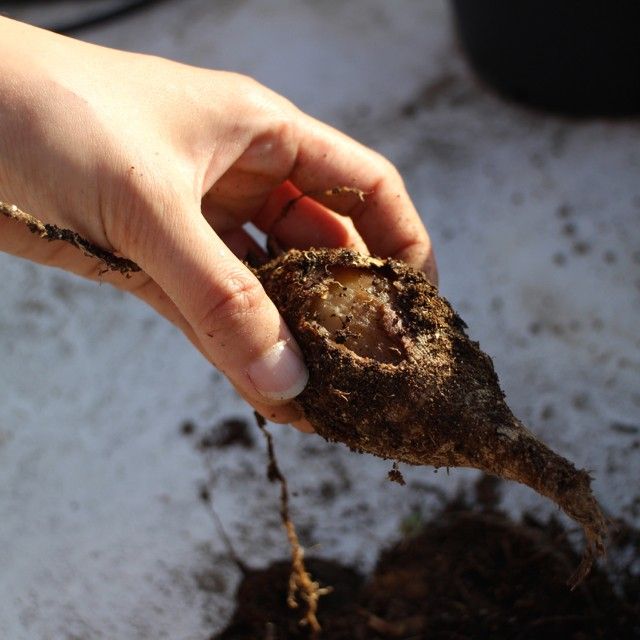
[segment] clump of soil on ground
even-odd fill
[[[183,436],[188,437],[197,436],[197,448],[201,451],[206,451],[210,449],[225,449],[231,447],[237,446],[249,449],[255,445],[249,424],[245,418],[236,416],[231,416],[222,419],[203,433],[201,431],[194,421],[188,420],[182,423],[180,427],[180,432]]]
[[[251,448],[255,445],[247,420],[240,417],[229,417],[222,420],[206,432],[198,442],[198,447],[202,450],[213,448],[223,449],[234,446],[239,446],[245,448]]]
[[[318,616],[322,629],[321,638],[328,640],[380,640],[392,638],[410,640],[446,640],[496,638],[585,640],[595,638],[640,638],[640,577],[624,574],[615,577],[616,588],[601,568],[594,568],[589,578],[572,591],[567,586],[567,576],[578,557],[562,527],[554,519],[544,525],[530,517],[517,524],[495,510],[479,512],[453,505],[440,514],[415,537],[404,540],[381,554],[372,576],[366,582],[354,571],[331,562],[309,559],[308,566],[315,578],[334,587],[334,592],[322,598]],[[258,571],[247,571],[237,593],[237,609],[227,629],[210,640],[284,640],[310,637],[308,629],[299,625],[300,612],[287,607],[286,600],[290,570],[290,562],[280,562]]]

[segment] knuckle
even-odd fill
[[[224,333],[236,331],[238,327],[257,318],[265,295],[259,282],[250,275],[235,273],[226,278],[222,287],[218,286],[211,295],[207,308],[200,324],[206,334],[213,338]]]
[[[249,111],[265,113],[277,123],[281,121],[289,122],[298,110],[291,101],[267,87],[257,80],[249,76],[238,74],[234,74],[234,80],[236,84],[236,89],[234,93],[235,97],[241,97],[244,102],[245,106]]]
[[[292,145],[297,138],[295,120],[287,110],[279,112],[272,117],[272,130],[276,139],[277,139],[282,146],[288,147]]]
[[[381,178],[395,182],[402,182],[402,178],[400,173],[396,166],[384,155],[377,153],[378,171]]]
[[[266,89],[261,83],[251,76],[236,72],[229,74],[235,84],[235,91],[241,96],[250,98],[257,94],[261,93]]]
[[[249,113],[254,112],[259,109],[264,107],[265,104],[270,103],[271,91],[257,80],[249,76],[240,74],[234,74],[233,81],[235,85],[232,94],[237,105],[239,103]]]
[[[271,151],[269,160],[273,167],[287,175],[290,171],[291,166],[297,156],[298,142],[298,138],[293,119],[285,112],[278,112],[269,117],[269,123],[268,138],[271,143]]]

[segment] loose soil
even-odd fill
[[[308,569],[322,585],[332,585],[335,591],[321,599],[318,617],[323,629],[320,638],[327,640],[381,640],[391,638],[409,640],[515,639],[524,640],[560,638],[570,640],[640,638],[640,577],[626,574],[615,577],[616,588],[602,570],[596,567],[588,578],[572,592],[566,582],[579,557],[556,520],[543,525],[529,517],[518,524],[492,509],[479,512],[453,505],[424,527],[422,533],[382,553],[372,576],[366,582],[356,571],[326,560],[308,560]],[[248,570],[237,592],[237,609],[227,629],[210,640],[285,640],[311,637],[309,630],[299,625],[300,610],[291,610],[286,603],[291,563],[278,562],[261,571]],[[638,533],[626,531],[617,544],[634,542],[636,555],[640,549]]]

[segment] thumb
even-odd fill
[[[282,318],[257,279],[244,264],[240,262],[213,230],[199,212],[181,216],[179,225],[172,224],[163,217],[158,220],[155,229],[149,229],[142,247],[137,247],[135,259],[172,299],[192,328],[209,360],[228,377],[242,395],[255,406],[284,403],[303,391],[308,379],[308,373],[300,351]]]

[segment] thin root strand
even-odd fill
[[[313,198],[319,196],[332,197],[342,195],[353,195],[361,202],[365,202],[367,196],[371,194],[371,192],[366,192],[356,187],[346,186],[338,186],[325,190],[323,190],[304,192],[288,201],[284,206],[281,213],[281,217],[285,217],[298,202],[303,199],[309,197]]]
[[[285,529],[291,550],[292,564],[287,601],[288,606],[293,609],[298,607],[298,597],[306,603],[308,609],[299,624],[310,627],[312,634],[311,638],[317,638],[321,630],[317,617],[320,597],[331,592],[332,587],[321,587],[319,583],[313,580],[305,566],[304,559],[304,550],[300,544],[294,524],[290,517],[288,484],[278,465],[271,433],[267,429],[265,420],[260,414],[255,413],[257,423],[266,440],[268,457],[267,477],[272,482],[276,481],[280,483],[280,516]]]
[[[86,256],[98,259],[106,267],[100,272],[113,271],[119,272],[128,277],[133,273],[141,271],[140,267],[134,262],[128,259],[117,256],[113,253],[87,240],[77,233],[71,230],[59,227],[53,224],[47,224],[32,215],[21,210],[16,205],[0,202],[0,213],[6,217],[23,224],[33,233],[49,241],[61,241],[66,242],[83,252]]]

